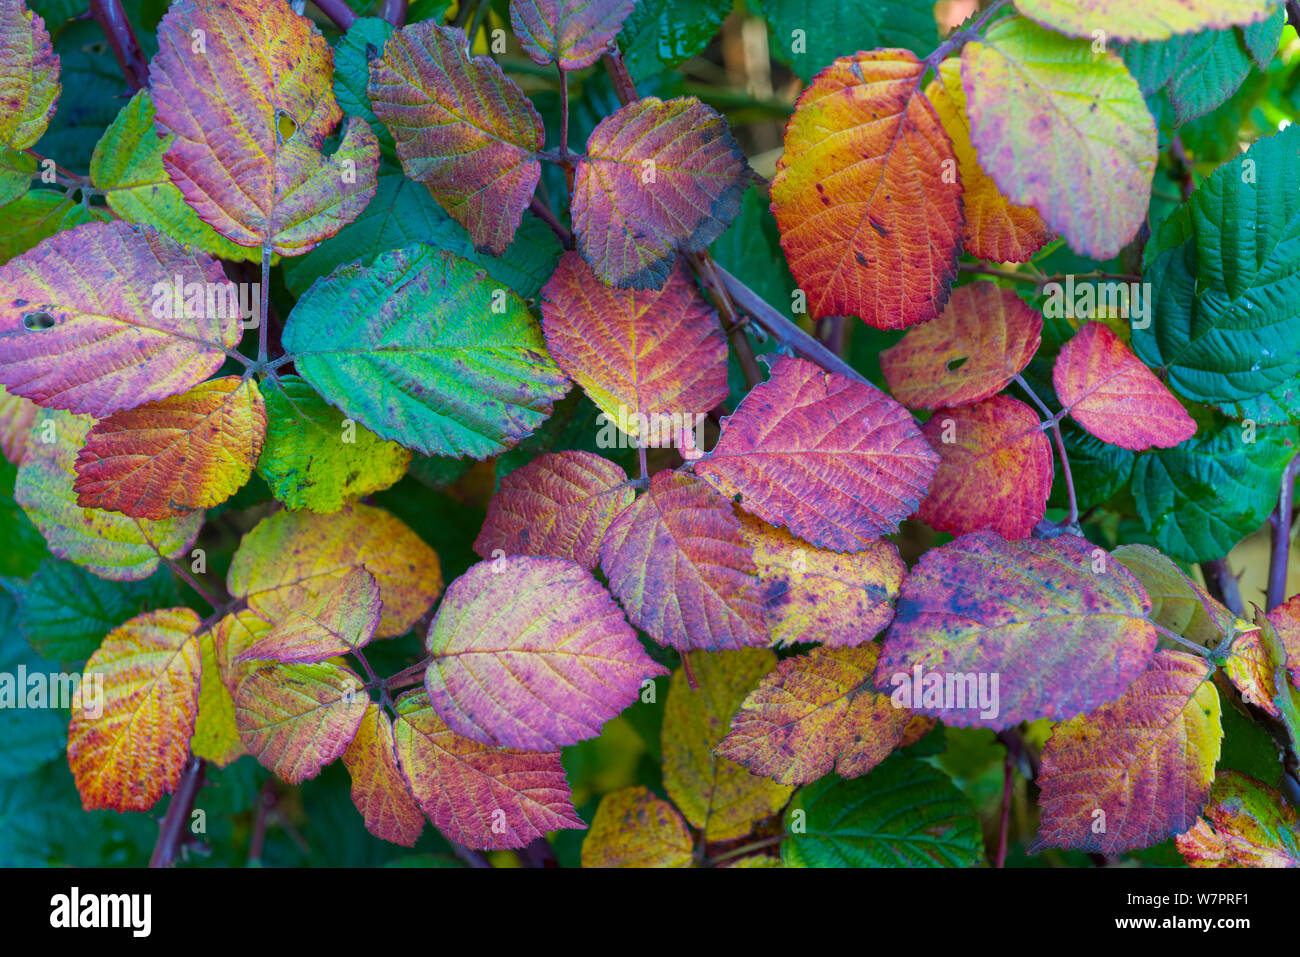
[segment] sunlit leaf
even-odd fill
[[[643,787],[628,787],[606,794],[602,799],[582,846],[581,862],[584,868],[682,868],[692,866],[693,843],[685,823],[675,808]]]
[[[364,647],[372,638],[379,623],[382,605],[379,585],[369,572],[359,567],[332,581],[317,594],[292,610],[268,633],[242,645],[230,659],[238,663],[267,659],[288,663],[317,662]]]
[[[1122,0],[1016,0],[1015,5],[1025,15],[1068,35],[1093,39],[1094,31],[1101,30],[1107,36],[1123,40],[1142,40],[1163,39],[1173,35],[1260,21],[1272,14],[1275,4],[1270,0],[1145,0],[1139,5]]]
[[[1176,563],[1153,548],[1139,544],[1126,544],[1115,549],[1110,556],[1120,562],[1139,579],[1151,601],[1150,621],[1209,648],[1216,647],[1233,629],[1233,614],[1201,586],[1183,573]]]

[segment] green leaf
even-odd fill
[[[0,460],[0,525],[4,530],[5,547],[0,550],[0,574],[24,578],[34,573],[42,559],[51,555],[39,531],[13,497],[16,478],[16,467],[8,461]]]
[[[638,0],[637,5],[627,19],[617,39],[632,78],[638,83],[701,53],[716,33],[732,8],[733,0]]]
[[[45,239],[60,231],[89,221],[91,214],[70,195],[56,190],[39,188],[31,190],[12,202],[0,208],[0,262],[4,262],[32,248]],[[97,214],[95,218],[108,218]]]
[[[791,65],[795,73],[806,82],[838,56],[854,51],[881,48],[905,48],[924,58],[939,44],[933,0],[752,0],[751,8],[768,21],[771,54],[780,61]]]
[[[983,862],[984,846],[979,822],[970,803],[945,774],[915,759],[895,754],[865,776],[847,781],[829,775],[797,792],[786,815],[786,836],[780,848],[785,866],[822,867],[973,867]]]
[[[1083,509],[1102,503],[1129,484],[1135,452],[1101,441],[1073,423],[1067,421],[1060,424],[1075,486],[1078,506]],[[1049,506],[1065,508],[1067,501],[1063,472],[1058,467]]]
[[[1257,431],[1234,423],[1221,426],[1217,432],[1199,435],[1171,449],[1155,449],[1139,454],[1134,463],[1132,488],[1142,522],[1162,552],[1175,558],[1198,562],[1222,558],[1241,539],[1260,527],[1276,503],[1281,471],[1297,452],[1297,430],[1293,427],[1260,427]]]
[[[36,168],[36,161],[30,154],[10,149],[6,147],[0,147],[0,205],[8,204],[21,197],[28,189]]]
[[[57,678],[57,666],[39,658],[28,645],[17,626],[16,602],[6,593],[0,590],[0,780],[25,775],[59,754],[65,744],[65,723],[55,705],[70,706],[71,702],[52,698],[65,685]],[[33,688],[44,688],[41,699],[32,698]]]
[[[345,265],[314,286],[298,302],[286,325],[282,343],[296,358],[297,370],[332,404],[376,433],[427,455],[466,455],[481,459],[510,448],[544,421],[570,384],[547,354],[540,326],[523,301],[470,261],[418,244],[380,255],[371,266]]]
[[[334,49],[334,94],[339,106],[347,115],[360,117],[369,123],[379,142],[381,158],[396,164],[396,150],[392,134],[373,112],[367,90],[369,78],[369,51],[373,50],[376,55],[382,51],[394,28],[387,20],[374,17],[357,18]]]
[[[765,190],[753,185],[742,196],[740,211],[725,232],[710,245],[710,252],[715,261],[747,285],[781,313],[790,314],[795,283],[781,251],[779,230],[769,208],[769,198]]]

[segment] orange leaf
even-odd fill
[[[423,830],[425,821],[424,815],[408,788],[397,758],[392,724],[386,712],[373,703],[368,707],[355,737],[341,758],[352,778],[351,797],[364,819],[367,831],[382,839],[406,846],[413,846]]]

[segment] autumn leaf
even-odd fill
[[[68,731],[68,759],[85,809],[147,810],[176,787],[185,764],[199,706],[201,653],[195,635],[201,623],[197,614],[189,609],[176,608],[148,612],[131,619],[110,633],[89,660],[82,676],[80,701],[74,705]]]
[[[449,586],[425,641],[432,658],[424,676],[431,705],[452,731],[481,743],[537,751],[554,750],[600,734],[601,726],[635,701],[646,679],[670,673],[648,657],[617,604],[589,572],[567,559],[518,556],[477,564]]]
[[[913,717],[911,710],[894,706],[889,697],[874,691],[873,680],[879,646],[869,643],[853,648],[815,648],[808,654],[785,659],[750,692],[731,721],[731,728],[716,750],[719,756],[747,766],[752,772],[791,786],[809,783],[835,770],[842,779],[866,774],[898,747]]]
[[[311,21],[293,12],[284,0],[184,0],[170,7],[158,27],[158,52],[150,64],[151,91],[159,134],[176,136],[163,157],[167,174],[202,220],[235,243],[289,256],[303,254],[356,218],[374,196],[379,156],[377,140],[365,121],[350,118],[338,149],[327,158],[320,151],[343,117],[332,92],[333,59],[328,44]]]
[[[469,232],[476,248],[501,256],[510,243],[541,175],[536,153],[543,145],[544,132],[541,117],[522,91],[489,56],[469,56],[470,44],[463,31],[423,20],[395,31],[370,65],[368,95],[375,114],[392,133],[404,172],[409,178],[425,184],[438,203]]]
[[[209,318],[207,308],[188,309],[187,299],[174,303],[189,288],[231,290],[220,264],[204,253],[188,249],[151,228],[119,222],[91,223],[60,233],[0,267],[0,385],[43,406],[99,417],[187,391],[218,370],[241,336],[237,310],[219,310]]]
[[[26,444],[30,429],[39,411],[39,407],[31,401],[9,393],[0,386],[0,452],[6,460],[15,465],[20,463]]]
[[[438,556],[394,515],[372,506],[356,504],[327,517],[307,512],[279,511],[262,520],[245,535],[233,557],[227,577],[227,587],[232,597],[248,599],[248,608],[275,625],[361,566],[380,584],[383,612],[375,637],[393,637],[405,633],[443,591]]]
[[[590,571],[598,566],[601,540],[614,519],[633,502],[636,494],[621,466],[591,452],[567,450],[543,455],[505,475],[488,505],[486,517],[473,547],[482,558],[495,558],[498,550],[507,555],[542,555],[569,559]]]
[[[262,446],[266,422],[265,404],[254,380],[230,376],[204,382],[179,395],[119,412],[95,423],[77,457],[74,488],[79,506],[117,511],[136,518],[157,519],[173,518],[222,503],[247,482]]]
[[[1300,689],[1300,594],[1267,613],[1267,617],[1274,627],[1284,648],[1291,680],[1296,687]]]
[[[695,473],[728,497],[739,495],[741,507],[772,525],[787,527],[793,534],[818,547],[841,551],[859,551],[875,538],[896,532],[902,519],[912,513],[933,477],[938,459],[905,409],[879,389],[824,370],[807,360],[782,356],[772,367],[770,379],[751,390],[732,415],[724,419],[714,451],[694,466]]]
[[[1151,604],[1138,580],[1119,563],[1107,561],[1106,553],[1075,535],[1007,541],[994,532],[971,532],[926,553],[905,581],[892,625],[887,631],[876,674],[876,687],[897,692],[901,703],[953,726],[1006,728],[1025,720],[1070,718],[1117,698],[1143,672],[1155,649],[1157,632],[1147,618]]]
[[[245,753],[236,722],[233,695],[224,683],[218,653],[218,634],[210,627],[198,636],[201,664],[201,677],[196,719],[190,745],[193,754],[223,768],[230,764]]]
[[[380,436],[425,454],[484,458],[512,447],[551,414],[553,402],[564,395],[570,384],[547,353],[541,329],[523,301],[468,260],[419,244],[382,254],[370,265],[343,265],[299,299],[285,327],[283,342],[301,375],[332,404]]]
[[[352,779],[351,797],[365,821],[366,830],[378,837],[405,846],[413,846],[423,830],[425,821],[423,813],[408,789],[398,761],[392,723],[387,713],[372,702],[367,708],[356,735],[342,757]]]
[[[730,503],[698,479],[679,472],[660,472],[651,478],[648,490],[612,522],[601,543],[601,565],[614,592],[633,625],[645,631],[657,642],[681,650],[738,648],[769,643],[764,629],[753,555]]]
[[[1261,21],[1273,13],[1275,5],[1271,0],[1147,0],[1140,4],[1116,0],[1017,0],[1015,6],[1020,12],[1049,27],[1071,36],[1093,38],[1098,29],[1111,38],[1122,40],[1160,40],[1174,35]]]
[[[963,47],[961,71],[973,142],[981,166],[1011,203],[1035,208],[1053,231],[1060,233],[1075,251],[1100,261],[1116,255],[1132,238],[1146,218],[1157,154],[1156,126],[1138,87],[1118,55],[1110,51],[1094,52],[1092,41],[1062,37],[1020,17],[994,24],[981,39]]]
[[[283,620],[267,633],[243,644],[231,658],[236,664],[265,659],[286,663],[311,663],[351,652],[368,644],[379,625],[382,607],[379,583],[364,567],[358,567],[331,582],[286,615]]]
[[[776,665],[775,655],[768,649],[749,648],[724,652],[688,652],[689,662],[699,687],[690,688],[683,668],[673,672],[662,725],[663,779],[665,790],[688,821],[702,832],[706,843],[745,837],[758,821],[778,811],[785,803],[794,789],[751,774],[748,769],[716,753],[734,715],[756,683]]]
[[[672,269],[677,251],[702,253],[724,231],[740,209],[741,197],[752,178],[745,158],[722,116],[692,96],[665,101],[650,95],[627,105],[600,121],[587,141],[587,154],[577,165],[571,213],[579,251],[603,282],[623,288],[649,289],[662,287]]]
[[[1203,659],[1182,652],[1159,651],[1121,698],[1057,727],[1043,749],[1039,782],[1041,815],[1038,836],[1028,849],[1031,854],[1048,847],[1074,848],[1109,855],[1154,844],[1191,828],[1206,801],[1221,749],[1220,700],[1212,682],[1206,680],[1211,669]]]
[[[1139,579],[1151,602],[1150,620],[1160,626],[1209,648],[1214,648],[1233,630],[1234,615],[1179,568],[1177,564],[1154,548],[1139,544],[1125,544],[1111,552],[1112,559],[1120,562]]]
[[[616,36],[634,5],[634,0],[510,0],[510,19],[516,38],[525,51],[535,62],[544,66],[556,61],[562,70],[577,70],[589,66],[597,60]]]
[[[23,0],[0,0],[0,148],[0,152],[26,149],[34,145],[44,133],[55,111],[61,89],[59,78],[60,58],[55,54],[43,19],[27,8]]]
[[[771,186],[772,206],[791,271],[808,298],[810,316],[859,315],[868,325],[883,329],[902,328],[936,318],[947,300],[961,243],[963,210],[956,155],[937,113],[919,89],[925,65],[906,49],[874,50],[837,59],[800,95],[785,134],[785,149]]]
[[[430,705],[427,693],[417,692],[406,695],[397,702],[394,729],[395,745],[402,771],[421,809],[448,840],[473,848],[488,850],[522,847],[550,831],[584,827],[574,810],[559,752],[540,753],[489,747],[451,732]]]
[[[692,866],[693,842],[685,823],[672,804],[657,797],[646,788],[637,786],[619,789],[603,796],[582,846],[581,861],[583,868],[682,868]]]
[[[80,565],[99,576],[120,581],[135,581],[151,576],[163,558],[173,558],[192,546],[204,519],[202,510],[167,520],[136,519],[114,512],[80,506],[74,488],[76,455],[85,442],[96,420],[63,412],[43,412],[33,426],[15,482],[14,498],[43,536],[52,553]]]
[[[727,397],[727,343],[716,313],[701,295],[683,261],[679,259],[659,290],[625,290],[604,286],[578,254],[566,253],[542,292],[543,329],[548,350],[562,370],[576,382],[619,429],[648,446],[670,446],[676,438],[669,423],[684,420],[688,429]]]
[[[270,660],[240,661],[243,650],[259,641],[274,629],[275,625],[246,608],[224,615],[212,629],[213,643],[221,680],[232,700],[232,718],[233,714],[233,697],[244,677],[257,666],[275,663]]]
[[[1012,205],[980,166],[972,143],[965,96],[961,80],[960,59],[948,59],[939,64],[937,77],[926,86],[925,93],[951,140],[960,173],[965,220],[963,231],[963,250],[978,258],[998,262],[1026,262],[1054,236],[1037,211],[1030,207]]]
[[[1196,823],[1184,833],[1175,836],[1175,845],[1190,867],[1212,868],[1269,867],[1300,868],[1300,817],[1277,790],[1233,769],[1218,772],[1210,791],[1209,798]]]
[[[1060,350],[1053,369],[1053,383],[1058,397],[1065,408],[1082,426],[1105,442],[1138,451],[1155,446],[1169,448],[1195,435],[1197,425],[1182,405],[1116,334],[1101,322],[1086,323]]]

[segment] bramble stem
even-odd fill
[[[1291,541],[1292,510],[1297,470],[1300,470],[1300,455],[1291,460],[1282,473],[1278,506],[1270,518],[1271,528],[1271,554],[1267,588],[1266,611],[1270,611],[1287,601],[1286,589]]]
[[[565,249],[574,249],[574,237],[570,230],[561,223],[549,206],[541,197],[535,194],[530,201],[529,207],[532,212],[552,229]]]
[[[175,861],[183,842],[187,823],[198,793],[203,786],[206,762],[202,759],[191,755],[161,825],[159,837],[149,863],[150,868],[170,867]]]
[[[1242,618],[1245,614],[1244,605],[1240,592],[1238,580],[1229,567],[1225,557],[1201,563],[1201,568],[1208,590],[1212,596],[1224,605],[1237,617]]]
[[[744,856],[750,853],[780,844],[784,840],[785,834],[780,834],[754,841],[721,853],[707,860],[705,866],[711,867],[728,860]]]
[[[386,0],[380,12],[380,16],[396,28],[400,28],[405,25],[408,8],[408,0]]]
[[[119,0],[90,0],[89,12],[102,29],[127,82],[130,92],[134,93],[149,85],[149,69],[141,47]]]
[[[356,19],[355,15],[343,0],[313,0],[314,5],[334,23],[339,30],[346,33]]]
[[[763,375],[745,331],[745,323],[738,313],[726,286],[719,276],[716,265],[707,252],[686,255],[693,270],[707,288],[722,319],[724,330],[737,357],[747,384],[751,389],[763,381]]]
[[[259,294],[258,334],[259,338],[258,357],[256,366],[259,370],[267,368],[268,358],[269,292],[269,277],[271,250],[271,244],[269,238],[263,240]]]
[[[178,562],[173,558],[162,556],[165,564],[174,574],[197,593],[214,611],[222,605],[199,581]]]
[[[1067,491],[1068,503],[1068,515],[1063,527],[1078,526],[1079,515],[1076,494],[1069,462],[1059,424],[1061,416],[1054,414],[1038,396],[1021,375],[1017,374],[1015,380],[1027,394],[1042,414],[1048,418],[1061,464]]]
[[[1065,274],[1049,275],[1000,268],[980,263],[958,263],[959,272],[976,275],[982,275],[1035,285],[1040,288],[1050,283],[1062,283],[1069,277]],[[1142,281],[1142,275],[1119,273],[1111,273],[1099,271],[1093,271],[1085,273],[1071,274],[1075,281],[1103,281],[1136,282]]]

